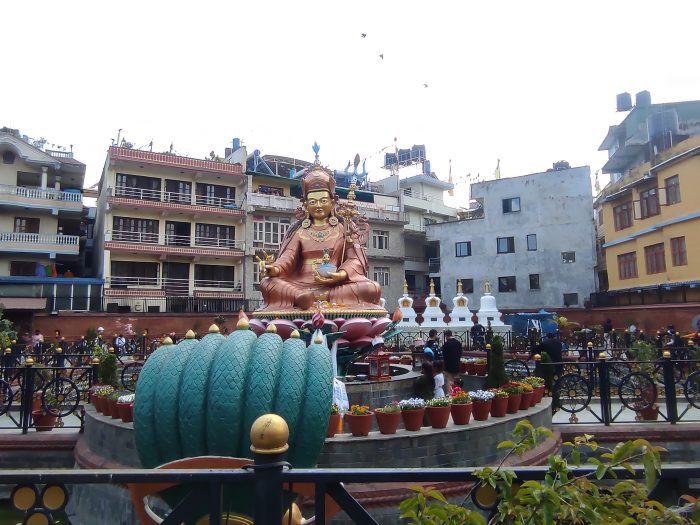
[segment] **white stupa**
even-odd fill
[[[449,327],[460,328],[469,328],[473,326],[472,317],[472,313],[468,308],[468,298],[463,294],[462,281],[458,279],[457,286],[457,296],[453,298],[453,308],[450,314],[451,321],[448,324]]]
[[[416,320],[417,315],[413,307],[413,299],[408,294],[408,286],[406,281],[404,281],[403,290],[403,296],[397,301],[402,315],[402,319],[398,324],[399,327],[409,328],[412,327],[419,327],[419,326]]]
[[[444,312],[440,309],[441,299],[435,295],[435,289],[434,282],[431,278],[430,283],[430,293],[426,300],[426,308],[423,314],[423,321],[421,324],[421,328],[441,328],[448,327],[444,320]]]
[[[481,298],[480,303],[480,307],[477,313],[479,323],[486,327],[490,323],[491,327],[501,326],[505,326],[501,319],[501,313],[498,311],[495,298],[491,293],[491,284],[487,279],[484,284],[484,294]]]

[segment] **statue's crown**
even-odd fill
[[[335,192],[335,180],[331,171],[320,166],[314,166],[311,171],[302,176],[301,181],[303,195],[305,199],[311,191],[328,191],[332,197]]]

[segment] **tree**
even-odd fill
[[[4,318],[2,309],[0,309],[0,352],[4,351],[4,349],[10,347],[12,343],[12,341],[16,341],[17,337],[17,333],[9,319]]]
[[[501,335],[494,335],[491,343],[491,347],[488,374],[487,379],[487,386],[495,388],[498,387],[507,382],[504,360],[504,341]]]

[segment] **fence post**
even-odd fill
[[[22,398],[21,415],[22,433],[27,434],[30,425],[34,391],[34,368],[33,370],[34,360],[31,356],[26,359],[25,364],[26,365],[23,371],[23,381]]]
[[[100,362],[98,357],[94,357],[90,363],[92,368],[91,375],[91,386],[98,384],[99,380],[99,366]]]
[[[487,375],[491,373],[491,344],[486,344],[485,346],[487,365],[486,369],[487,371]]]
[[[12,352],[11,348],[6,348],[4,352],[3,359],[3,379],[8,382],[10,375],[10,371],[9,371],[12,366],[12,360],[15,358],[12,356]]]
[[[65,357],[63,354],[63,349],[59,346],[56,350],[56,367],[59,368],[64,368],[65,364]]]
[[[608,364],[606,359],[606,355],[604,352],[600,352],[598,356],[598,367],[599,385],[601,409],[603,418],[603,422],[607,427],[611,422],[611,406],[610,385],[608,371]],[[593,376],[590,381],[594,381]]]
[[[666,408],[669,420],[671,424],[676,424],[678,420],[676,389],[674,373],[674,363],[671,359],[671,352],[667,350],[663,352],[663,362],[662,360],[664,386],[666,402]]]
[[[289,428],[283,418],[275,414],[266,414],[256,419],[251,428],[250,435],[252,444],[250,450],[254,453],[255,493],[255,499],[254,522],[259,525],[276,525],[280,523],[282,516],[282,487],[281,474],[286,464],[281,460],[288,449]]]

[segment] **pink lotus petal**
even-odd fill
[[[371,345],[372,338],[367,336],[363,336],[358,338],[357,338],[350,341],[350,347],[355,348],[360,348]]]
[[[370,334],[372,337],[377,336],[384,332],[391,323],[392,322],[390,319],[385,317],[377,320],[373,325]]]
[[[266,327],[264,323],[259,319],[255,318],[250,320],[249,324],[249,328],[258,336],[262,335],[265,331]]]
[[[369,336],[372,326],[371,322],[367,319],[361,318],[353,318],[346,321],[343,325],[342,329],[347,333],[343,336],[351,342],[361,337]]]
[[[341,328],[346,321],[346,319],[344,318],[337,318],[332,321],[340,328]]]
[[[302,328],[302,327],[307,321],[303,319],[294,319],[293,322],[297,327],[298,328]]]

